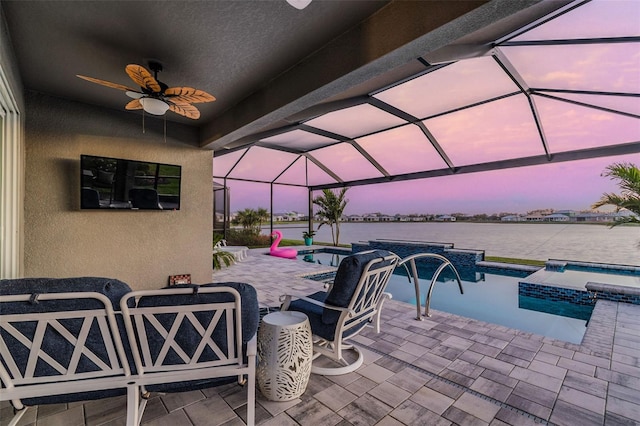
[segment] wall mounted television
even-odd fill
[[[181,166],[114,158],[86,155],[81,155],[80,159],[81,183],[81,209],[140,210],[180,210]]]

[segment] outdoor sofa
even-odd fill
[[[259,310],[255,288],[247,284],[230,282],[200,285],[185,284],[157,290],[132,292],[128,285],[115,279],[86,277],[82,278],[29,278],[0,281],[0,378],[2,385],[0,400],[10,400],[16,412],[11,424],[16,424],[29,406],[97,399],[127,394],[127,425],[139,425],[150,392],[177,392],[211,387],[236,381],[247,385],[247,424],[255,424],[255,402],[256,333],[259,319]]]

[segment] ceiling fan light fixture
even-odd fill
[[[286,0],[290,5],[297,9],[301,10],[307,7],[311,2],[311,0]]]
[[[150,114],[155,115],[164,115],[169,109],[169,105],[162,100],[149,97],[144,97],[139,100],[143,107],[144,111]]]

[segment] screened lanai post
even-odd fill
[[[308,188],[308,229],[309,233],[313,233],[313,196],[311,188]]]
[[[270,185],[270,231],[271,241],[273,244],[273,239],[272,235],[274,230],[273,225],[273,182],[271,182]]]
[[[229,188],[227,184],[227,179],[228,178],[224,177],[223,182],[224,189],[223,190],[224,198],[223,221],[223,237],[225,241],[229,238],[228,232],[230,228],[230,197]]]

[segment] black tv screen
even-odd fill
[[[81,209],[153,210],[180,210],[180,204],[181,166],[131,160],[85,155],[81,155],[80,163],[81,177]]]

